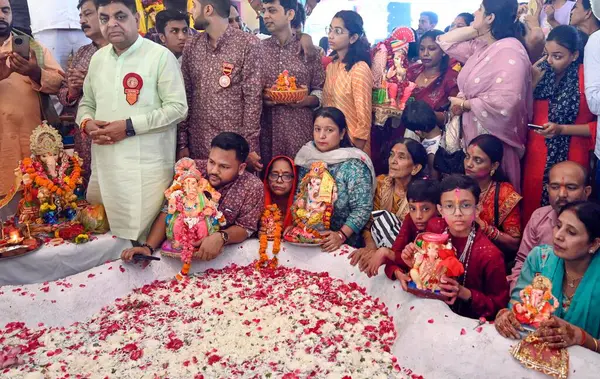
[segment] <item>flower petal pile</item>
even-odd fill
[[[85,323],[76,323],[66,328],[47,328],[29,329],[21,322],[13,322],[0,329],[0,355],[12,353],[11,366],[0,368],[2,378],[172,378],[408,378],[390,352],[396,336],[393,322],[382,302],[367,295],[364,288],[332,278],[326,274],[281,267],[276,269],[255,270],[253,266],[239,267],[234,265],[221,270],[211,270],[182,281],[157,281],[136,290],[126,297],[105,308]]]

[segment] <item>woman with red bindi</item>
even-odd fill
[[[522,235],[521,220],[521,214],[519,204],[522,198],[510,183],[500,168],[503,157],[503,145],[500,139],[488,134],[479,136],[472,140],[468,147],[464,162],[464,166],[466,175],[476,180],[481,190],[478,213],[475,215],[477,224],[486,235],[504,254],[507,265],[512,262],[519,247]]]

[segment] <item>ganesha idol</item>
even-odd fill
[[[302,244],[319,244],[322,238],[321,233],[330,230],[331,220],[333,209],[333,205],[337,199],[337,186],[334,179],[327,169],[327,165],[323,162],[314,162],[309,171],[300,182],[298,195],[291,209],[294,227],[284,236],[285,241]]]
[[[406,76],[409,64],[408,57],[408,52],[409,44],[416,41],[414,31],[407,27],[399,27],[394,30],[389,38],[375,46],[372,65],[372,70],[375,85],[373,105],[383,105],[400,110],[403,110],[407,102],[411,96],[416,84],[407,80]]]
[[[30,138],[31,157],[23,159],[15,171],[15,185],[0,205],[1,207],[7,204],[21,188],[23,192],[23,197],[18,206],[18,215],[20,223],[49,224],[56,224],[63,221],[72,221],[78,216],[78,207],[83,203],[82,170],[82,161],[75,152],[71,157],[65,152],[61,137],[56,129],[44,122],[43,124],[34,129]]]
[[[167,227],[167,239],[162,247],[163,254],[169,256],[180,257],[184,263],[190,263],[194,250],[194,243],[219,230],[220,227],[225,225],[224,215],[218,211],[218,203],[220,199],[220,195],[201,174],[193,160],[189,158],[184,158],[176,163],[174,180],[172,184],[164,193],[167,200],[167,217],[166,221]]]
[[[409,284],[409,292],[417,295],[423,297],[443,299],[443,296],[439,295],[440,291],[439,286],[442,276],[452,277],[456,278],[460,276],[464,273],[464,266],[456,256],[456,251],[451,243],[448,234],[425,233],[418,236],[415,242],[418,248],[417,252],[414,256],[414,264],[409,274],[412,280]]]
[[[533,280],[532,284],[525,287],[520,293],[521,303],[513,305],[513,311],[517,320],[525,326],[537,329],[543,321],[548,320],[559,305],[558,299],[552,295],[552,284],[550,280],[543,276],[536,276]]]

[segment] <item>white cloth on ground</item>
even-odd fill
[[[322,253],[316,248],[304,248],[292,246],[284,243],[279,257],[281,265],[318,272],[328,271],[331,276],[363,286],[371,296],[379,297],[385,302],[394,320],[398,336],[392,352],[396,356],[401,367],[409,368],[428,379],[473,378],[487,378],[502,379],[525,378],[542,379],[547,377],[524,368],[509,354],[509,347],[515,343],[500,336],[492,325],[484,325],[480,333],[474,330],[477,321],[455,315],[444,302],[420,299],[403,291],[398,282],[392,282],[383,273],[382,267],[378,276],[370,279],[348,263],[348,255]],[[34,329],[40,321],[49,326],[66,326],[78,321],[84,321],[117,298],[122,298],[134,289],[157,280],[170,280],[181,270],[181,261],[174,259],[163,258],[162,262],[154,262],[146,269],[116,261],[66,279],[74,286],[61,292],[64,287],[50,282],[48,293],[39,291],[40,285],[20,286],[22,292],[34,293],[34,297],[22,296],[10,287],[0,288],[0,326],[12,321],[22,321]],[[229,246],[223,254],[210,262],[193,262],[192,272],[204,271],[210,268],[219,269],[231,264],[248,265],[258,258],[258,240],[251,240],[241,245]],[[597,378],[598,355],[580,347],[569,348],[570,358],[570,379],[588,379]]]

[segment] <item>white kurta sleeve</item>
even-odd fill
[[[158,95],[162,103],[162,106],[146,114],[135,115],[131,117],[132,123],[135,130],[136,134],[140,135],[150,132],[155,132],[165,128],[174,127],[187,117],[188,107],[184,83],[179,64],[174,55],[167,51],[162,56],[158,76]]]
[[[84,119],[95,119],[96,111],[96,102],[93,88],[92,83],[92,78],[94,74],[94,69],[96,66],[94,63],[96,57],[92,57],[88,71],[88,73],[84,80],[83,90],[83,94],[82,98],[79,103],[77,113],[76,122],[79,126]]]
[[[600,67],[600,32],[595,32],[589,39],[585,47],[584,62],[585,93],[589,108],[591,112],[597,115],[600,115],[600,71],[598,71],[598,67]]]

